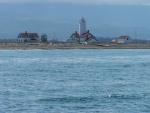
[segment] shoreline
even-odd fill
[[[58,43],[54,44],[50,43],[0,43],[0,50],[24,50],[41,49],[46,50],[63,49],[150,49],[150,43],[126,43],[122,44],[114,43],[102,43],[90,44],[86,44],[70,43]]]

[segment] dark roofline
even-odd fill
[[[121,36],[117,39],[124,39],[130,36]]]
[[[29,33],[25,32],[27,33],[19,33],[18,38],[39,38],[39,35],[36,33]]]

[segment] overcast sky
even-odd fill
[[[18,33],[26,31],[31,32],[36,32],[40,34],[45,33],[50,37],[55,33],[57,37],[65,39],[69,38],[73,32],[78,31],[78,26],[79,20],[82,16],[86,19],[87,23],[87,29],[91,31],[92,34],[96,36],[113,37],[117,37],[121,35],[128,35],[135,38],[135,32],[138,38],[150,39],[150,11],[150,0],[0,0],[0,38],[17,38]]]
[[[45,3],[43,2],[48,3],[65,3],[63,2],[70,3],[85,4],[97,4],[95,5],[107,4],[112,5],[110,4],[115,5],[120,5],[118,4],[125,5],[150,5],[150,0],[0,0],[0,3],[32,3],[30,2],[34,3],[32,2],[36,3],[40,2]]]

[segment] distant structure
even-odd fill
[[[128,36],[119,36],[121,37],[117,38],[117,43],[127,43],[132,42],[132,38]]]
[[[79,22],[79,35],[81,35],[85,33],[86,31],[86,22],[84,18],[82,17],[80,21]]]
[[[89,31],[90,30],[86,31],[86,22],[84,18],[82,17],[80,21],[79,22],[79,34],[77,31],[71,35],[70,40],[69,38],[68,42],[73,42],[86,43],[86,44],[89,43],[93,42],[97,42],[96,37],[89,32]]]
[[[28,33],[26,30],[25,33],[19,33],[18,38],[17,36],[18,42],[39,42],[40,41],[39,36],[37,33]]]

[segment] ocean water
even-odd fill
[[[89,113],[93,112],[110,113],[143,113],[150,112],[150,50],[146,49],[125,49],[121,50],[117,49],[101,50],[82,50],[75,50],[0,50],[0,113],[68,113]]]

